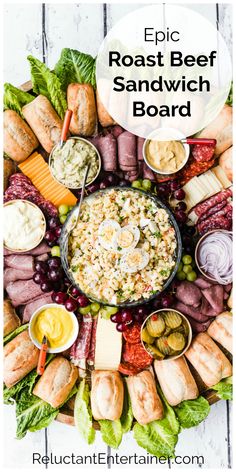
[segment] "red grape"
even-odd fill
[[[60,304],[64,304],[68,298],[67,294],[63,292],[60,291],[56,293],[54,299],[55,303]]]
[[[119,183],[120,188],[121,187],[130,186],[130,182],[124,179],[121,179]]]
[[[168,294],[164,295],[163,295],[161,299],[162,307],[165,308],[170,308],[173,303],[173,299],[172,295]]]
[[[55,299],[58,292],[54,291],[53,291],[51,295],[51,298],[53,302],[56,302]]]
[[[134,320],[141,324],[143,322],[144,318],[144,316],[138,313],[134,313],[133,318],[134,316]]]
[[[183,189],[179,189],[175,191],[173,195],[176,200],[183,200],[185,198],[185,194],[186,195],[184,190]]]
[[[121,323],[122,321],[122,316],[120,312],[116,312],[118,313],[111,315],[110,320],[115,323]]]
[[[60,267],[61,265],[61,261],[59,257],[53,256],[54,257],[50,257],[47,262],[49,268],[52,269],[56,269]]]
[[[187,233],[192,236],[195,234],[196,230],[197,229],[193,226],[187,226],[186,229]]]
[[[41,283],[40,287],[43,292],[50,292],[52,290],[52,286],[51,282],[47,281],[42,283]]]
[[[76,300],[70,297],[65,301],[65,307],[68,311],[73,312],[78,308],[78,304]]]
[[[66,277],[64,277],[64,282],[65,286],[69,287],[70,285],[71,287],[71,281]]]
[[[77,297],[81,294],[80,293],[79,289],[75,288],[77,287],[72,287],[70,291],[71,296],[76,298]]]
[[[121,314],[121,322],[124,323],[128,323],[132,321],[133,319],[133,315],[131,310],[127,309],[122,309]]]
[[[47,241],[48,246],[52,248],[54,245],[55,247],[56,241],[57,243],[57,238],[53,241]]]
[[[125,323],[118,323],[116,326],[117,331],[122,332],[126,331],[128,329],[128,325]]]
[[[169,196],[169,191],[166,185],[161,184],[161,186],[160,184],[157,188],[158,194],[161,198],[165,198]]]
[[[62,277],[62,271],[59,269],[50,269],[50,271],[48,271],[48,279],[54,282],[60,281],[60,280]]]
[[[177,210],[179,210],[186,211],[187,207],[186,203],[183,201],[181,201],[177,204],[176,209]]]
[[[61,234],[62,228],[58,226],[58,227],[55,228],[54,232],[56,237],[59,238]]]
[[[169,185],[170,187],[170,191],[173,192],[177,191],[181,186],[180,183],[174,180],[172,181],[171,181]]]
[[[47,278],[46,275],[38,272],[35,272],[33,276],[33,279],[36,284],[40,284],[46,282],[47,282]]]
[[[100,189],[105,189],[109,187],[110,186],[110,182],[105,178],[100,182]]]
[[[110,173],[108,174],[107,174],[106,178],[109,183],[114,186],[118,185],[119,181],[119,179],[117,175],[115,174]]]
[[[181,223],[185,223],[187,219],[187,216],[183,210],[177,210],[175,213],[176,220]]]
[[[89,185],[86,189],[89,193],[92,193],[98,190],[99,190],[100,186],[99,187],[99,183],[93,183]]]
[[[60,224],[60,222],[58,218],[57,217],[53,217],[49,219],[48,224],[50,229],[54,229],[58,227]]]
[[[35,271],[40,273],[45,274],[47,273],[48,267],[47,263],[43,261],[36,261],[35,266]]]
[[[80,307],[85,307],[89,304],[89,300],[88,299],[85,295],[82,294],[78,296],[77,299],[78,302]]]
[[[56,239],[56,237],[53,231],[47,231],[45,234],[44,238],[48,243],[51,242],[55,241]]]
[[[154,308],[154,309],[158,309],[161,308],[162,305],[160,297],[158,297],[154,299],[152,303],[152,304]]]

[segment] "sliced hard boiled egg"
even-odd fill
[[[120,266],[121,268],[124,272],[133,273],[143,269],[146,267],[149,261],[149,256],[147,252],[142,249],[136,248],[131,251],[124,254],[120,261]]]
[[[100,244],[103,248],[108,250],[114,248],[114,241],[117,234],[120,229],[120,227],[119,223],[114,220],[110,219],[108,219],[103,221],[100,225],[98,229],[98,239]]]
[[[119,229],[115,237],[113,248],[120,253],[124,253],[131,250],[131,249],[135,248],[139,241],[140,237],[140,233],[139,228],[133,225],[129,224]]]

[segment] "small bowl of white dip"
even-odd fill
[[[79,137],[69,137],[62,147],[56,145],[53,149],[49,157],[49,165],[51,173],[55,180],[62,184],[66,187],[72,189],[80,189],[82,186],[85,173],[88,163],[90,166],[86,182],[86,186],[91,184],[97,177],[101,169],[101,158],[99,153],[95,146],[86,139]]]
[[[4,247],[14,252],[23,252],[31,250],[38,246],[45,234],[46,228],[46,220],[41,210],[34,204],[26,200],[19,199],[10,201],[4,204],[4,224],[3,237]]]

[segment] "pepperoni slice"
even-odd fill
[[[126,362],[123,362],[119,364],[118,371],[124,375],[128,375],[127,376],[131,375],[135,375],[139,373],[143,369],[140,369]]]
[[[152,364],[153,358],[150,354],[147,353],[143,346],[141,342],[136,344],[126,343],[125,344],[123,352],[123,361],[124,361],[139,369],[143,369]]]
[[[196,161],[201,162],[206,162],[211,160],[214,154],[215,146],[216,145],[208,144],[203,145],[201,144],[197,144],[193,146],[192,151],[192,155]]]
[[[141,327],[138,323],[135,323],[126,330],[123,334],[124,339],[129,343],[131,344],[135,344],[140,343],[140,339]]]

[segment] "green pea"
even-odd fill
[[[195,271],[192,270],[192,271],[188,273],[186,277],[188,281],[193,282],[197,279],[197,275]]]
[[[69,206],[65,204],[63,204],[58,207],[59,215],[65,215],[67,214],[69,210]]]
[[[56,245],[57,246],[53,246],[51,249],[51,254],[54,258],[54,256],[59,257],[60,257],[60,246]]]
[[[135,188],[139,188],[139,190],[142,186],[142,182],[138,180],[136,180],[132,182],[132,187]]]
[[[192,262],[192,257],[189,255],[184,255],[182,258],[182,260],[185,265],[187,264],[191,264]]]
[[[98,312],[100,308],[100,304],[96,302],[94,302],[90,305],[91,309],[91,310],[93,313],[97,313]]]
[[[67,218],[67,215],[62,215],[58,218],[60,219],[60,223],[63,224],[64,224]]]
[[[193,269],[192,270],[192,266],[188,264],[189,265],[184,265],[183,268],[183,272],[186,274],[190,273]]]
[[[178,272],[182,271],[183,267],[183,263],[181,262],[180,261],[177,271]]]
[[[145,178],[142,182],[142,187],[146,190],[150,190],[152,186],[152,182],[150,180],[146,179]]]
[[[185,280],[186,276],[186,275],[182,270],[179,272],[177,272],[176,276],[178,280],[183,281],[181,280]]]
[[[79,309],[79,313],[83,315],[90,313],[91,309],[91,305],[87,305],[86,307],[80,307]]]

